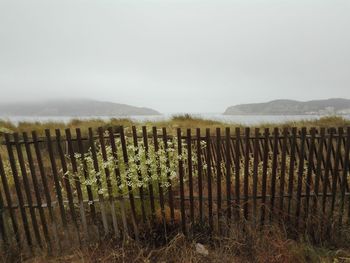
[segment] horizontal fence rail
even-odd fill
[[[45,248],[51,253],[109,238],[119,239],[129,237],[138,240],[151,240],[155,243],[165,242],[178,230],[190,236],[197,232],[222,234],[234,223],[250,224],[258,228],[274,223],[282,223],[294,233],[306,231],[310,233],[336,231],[349,224],[350,214],[349,168],[350,128],[310,129],[303,128],[263,129],[238,128],[234,130],[218,128],[214,131],[199,129],[174,130],[160,129],[111,127],[85,130],[83,135],[82,130],[45,130],[45,137],[38,137],[37,132],[5,134],[0,145],[0,232],[1,246],[17,245],[21,250],[32,251]]]

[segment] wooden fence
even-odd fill
[[[37,132],[18,134],[5,134],[0,150],[0,232],[1,246],[17,245],[21,250],[45,248],[52,252],[112,237],[119,239],[127,236],[137,239],[147,239],[156,236],[164,241],[178,230],[190,236],[196,231],[208,231],[205,233],[221,233],[235,223],[250,224],[257,228],[272,222],[282,222],[295,231],[306,230],[312,232],[340,229],[350,222],[349,162],[350,128],[310,129],[312,130],[294,128],[254,130],[237,128],[233,131],[229,129],[212,131],[205,129],[168,131],[164,128],[148,130],[143,126],[141,130],[116,127],[105,129],[89,129],[85,136],[79,128],[72,132],[67,128],[62,135],[60,130],[56,130],[54,136],[46,129],[44,137],[38,137]],[[132,161],[139,165],[142,160],[130,155],[130,150],[145,153],[145,165],[157,166],[156,171],[137,169],[139,179],[156,177],[165,169],[168,184],[162,185],[159,179],[149,180],[147,185],[132,185],[124,173]],[[161,147],[165,156],[156,155],[155,164],[148,163],[149,151],[159,152]],[[106,162],[115,160],[116,166],[101,165],[99,158]],[[119,187],[123,176],[128,188],[126,192]],[[85,156],[91,156],[91,168],[89,168]],[[83,175],[78,177],[78,171],[82,166]],[[89,178],[92,169],[96,178]],[[171,169],[176,169],[176,175],[171,175]],[[169,153],[178,158],[170,159]],[[91,183],[86,183],[88,179],[93,179]],[[102,191],[104,183],[107,191]],[[165,163],[166,168],[162,167],[161,162]]]

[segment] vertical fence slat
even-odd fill
[[[98,190],[98,195],[101,213],[102,218],[102,222],[105,236],[109,235],[109,230],[106,212],[104,195],[103,194],[101,178],[100,174],[100,170],[98,162],[96,148],[92,128],[88,128],[89,137],[89,143],[92,157],[93,161],[93,167],[95,172],[96,182]]]
[[[287,216],[287,220],[290,221],[291,212],[292,208],[293,193],[294,183],[294,174],[296,158],[296,154],[297,134],[297,128],[293,126],[292,130],[291,139],[290,145],[291,143],[290,152],[290,157],[289,172],[288,177],[289,175],[288,182],[288,205],[287,212],[288,210]]]
[[[44,235],[45,240],[47,244],[49,253],[51,253],[51,244],[45,215],[44,210],[42,206],[42,201],[39,189],[39,186],[36,173],[31,150],[29,143],[28,136],[26,132],[23,133],[23,138],[27,156],[27,160],[28,160],[31,177],[34,189],[36,199],[39,212],[39,214]]]
[[[288,128],[285,127],[283,130],[282,135],[283,137],[282,142],[282,146],[281,150],[282,154],[281,159],[280,181],[280,188],[279,197],[280,195],[279,204],[279,212],[280,218],[282,218],[284,207],[284,194],[285,186],[286,166],[287,152],[288,132]]]
[[[261,217],[260,222],[261,220],[261,225],[263,225],[265,220],[266,206],[266,198],[267,174],[268,164],[269,144],[269,129],[267,128],[265,128],[264,133],[264,137],[263,156],[263,160],[262,179],[262,188],[261,193],[262,197],[261,202]]]
[[[257,195],[258,175],[259,155],[259,142],[260,130],[261,129],[257,128],[255,130],[255,135],[253,149],[253,160],[254,158],[253,165],[253,196],[252,194],[253,202],[253,217],[254,223],[256,223],[257,213]]]
[[[181,209],[180,207],[181,213],[181,221],[182,231],[185,235],[187,234],[186,225],[185,203],[184,198],[184,171],[182,153],[183,155],[182,149],[182,145],[181,128],[177,128],[178,151],[179,158],[178,159],[179,170],[180,188],[180,203]]]
[[[132,187],[129,183],[128,186],[128,193],[131,210],[132,221],[134,229],[135,237],[137,240],[139,237],[139,232],[137,223],[136,218],[136,210],[134,196]],[[125,164],[127,168],[126,170],[128,169],[129,161],[127,150],[126,138],[124,132],[124,128],[125,127],[121,126],[119,128],[121,145],[123,154],[123,159]],[[129,182],[130,180],[127,176],[127,181]]]
[[[41,235],[40,235],[38,223],[36,217],[35,211],[33,207],[33,203],[32,198],[28,177],[24,160],[22,148],[19,142],[19,137],[18,133],[14,133],[14,138],[17,155],[21,173],[25,192],[27,198],[32,226],[33,226],[34,234],[36,241],[41,248],[42,246]]]
[[[344,162],[342,174],[341,194],[340,207],[340,209],[338,223],[339,228],[341,228],[343,219],[345,198],[347,178],[348,177],[349,165],[349,161],[350,141],[350,127],[347,127],[346,133],[346,137],[344,155]],[[349,216],[350,214],[350,207],[349,208]],[[350,201],[349,204],[350,205]]]
[[[300,227],[299,226],[300,218],[301,202],[302,186],[304,171],[304,157],[305,153],[306,135],[306,129],[304,126],[301,131],[300,146],[300,155],[298,167],[298,176],[297,187],[297,191],[296,198],[297,196],[296,207],[296,214],[295,212],[296,220],[296,228]]]
[[[60,241],[58,237],[58,231],[56,221],[56,217],[55,217],[52,205],[52,200],[49,187],[48,184],[47,176],[45,172],[42,156],[39,145],[38,138],[36,131],[32,131],[32,136],[35,152],[37,162],[43,187],[46,201],[48,210],[49,210],[49,214],[50,220],[53,226],[53,233],[60,250],[61,250],[61,245]]]
[[[305,184],[305,195],[304,214],[304,222],[307,222],[309,210],[309,207],[310,193],[312,182],[312,175],[314,163],[315,141],[316,130],[315,128],[311,128],[311,132],[310,130],[311,135],[309,147],[309,151],[307,160],[308,160],[307,168],[307,172]]]
[[[63,201],[62,191],[59,178],[58,176],[57,167],[55,159],[53,152],[53,148],[51,138],[50,130],[46,128],[45,132],[47,144],[51,166],[55,186],[56,194],[58,201],[62,223],[65,229],[66,233],[68,232],[67,227],[67,223],[66,214],[64,206]]]
[[[64,142],[61,137],[61,134],[59,129],[55,129],[56,137],[56,142],[61,162],[61,164],[63,172],[63,179],[65,187],[67,194],[69,208],[72,220],[73,220],[74,226],[77,233],[78,238],[79,242],[81,242],[80,235],[79,226],[74,205],[74,199],[69,179],[69,172],[67,166],[66,160],[65,159],[65,155],[62,148],[62,144],[60,143]]]
[[[75,182],[76,189],[79,202],[79,205],[81,220],[83,227],[84,232],[88,237],[88,230],[86,218],[84,205],[83,200],[83,196],[81,188],[81,184],[78,175],[78,169],[76,159],[74,153],[72,142],[71,132],[69,128],[65,130],[66,137],[68,145],[68,149],[71,165],[72,165],[73,179]]]
[[[249,175],[250,149],[250,128],[248,127],[246,128],[245,129],[245,143],[244,162],[244,194],[244,204],[243,208],[244,212],[244,216],[245,220],[248,220],[249,212],[249,202],[248,204],[249,198]]]
[[[167,237],[167,230],[166,226],[165,209],[164,198],[163,187],[161,181],[161,169],[160,156],[160,152],[158,140],[157,128],[156,127],[152,127],[153,140],[155,153],[156,153],[156,163],[158,179],[158,184],[159,200],[162,218],[162,220],[164,228],[165,237]]]
[[[5,139],[11,168],[14,181],[20,210],[23,223],[23,225],[28,246],[32,249],[32,239],[29,227],[28,219],[26,213],[24,205],[25,205],[22,192],[17,169],[16,163],[11,143],[9,134],[5,134]]]
[[[85,154],[82,141],[82,137],[80,128],[77,128],[76,131],[76,135],[78,146],[78,150],[80,154],[80,158],[83,165],[83,172],[85,180],[90,180],[90,177],[88,171],[87,163],[85,158]],[[88,197],[89,202],[88,202],[92,219],[96,224],[96,211],[94,201],[93,193],[90,184],[86,184],[86,189]]]
[[[231,220],[231,174],[231,158],[230,151],[231,143],[230,145],[231,140],[230,129],[229,127],[226,127],[225,132],[226,156],[226,167],[225,165],[226,173],[226,189],[227,209],[227,217],[228,221],[226,222],[230,222]]]
[[[152,182],[150,179],[148,186],[149,198],[150,198],[151,214],[152,224],[154,223],[155,219],[155,209],[154,192]],[[146,159],[148,160],[149,158],[149,151],[148,138],[146,125],[142,127],[143,140],[145,148]],[[146,163],[147,167],[147,175],[151,180],[151,175],[150,166],[147,161]]]
[[[191,129],[187,129],[187,150],[188,168],[188,179],[190,194],[190,216],[192,225],[194,225],[194,209],[193,190],[193,173],[192,154],[192,150]]]
[[[112,223],[113,223],[114,235],[119,238],[119,230],[116,215],[115,208],[115,204],[114,200],[112,187],[111,183],[110,172],[108,166],[104,166],[104,171],[106,179],[107,188],[109,204],[111,209]],[[105,143],[104,132],[102,127],[98,127],[98,134],[101,151],[103,160],[106,163],[108,163],[108,159],[106,147]]]
[[[189,185],[190,211],[190,216],[192,227],[194,224],[194,206],[193,187],[193,172],[192,153],[192,148],[191,133],[191,129],[187,129],[187,135],[186,139],[187,143],[187,151],[188,157],[187,155],[188,163],[188,171]]]
[[[143,186],[142,184],[139,188],[140,200],[141,206],[141,210],[143,223],[147,222],[146,221],[146,215],[144,201],[144,191]],[[133,141],[135,149],[135,155],[138,156],[139,154],[138,142],[137,131],[135,126],[132,126]],[[141,168],[140,170],[139,168],[137,172],[138,174],[138,179],[141,183],[143,181],[142,178]],[[136,160],[136,163],[137,167],[140,167],[140,161],[138,157]]]
[[[329,218],[332,222],[333,218],[334,210],[335,206],[337,189],[337,182],[339,178],[339,174],[340,156],[341,155],[343,134],[344,132],[342,127],[341,126],[338,130],[336,145],[336,149],[334,165],[334,172],[332,176],[332,185],[331,192],[332,196],[331,201],[331,206]],[[340,179],[339,182],[341,182]]]
[[[217,190],[217,214],[219,234],[221,231],[221,214],[222,204],[221,181],[221,175],[222,177],[221,168],[221,154],[220,150],[221,146],[221,132],[220,128],[217,128],[216,131],[216,153],[217,157],[216,164],[216,170]]]
[[[236,139],[235,146],[235,196],[236,202],[235,213],[238,220],[240,217],[240,143],[241,145],[240,138],[240,129],[238,126],[235,130],[235,135]]]
[[[197,141],[197,148],[198,170],[198,182],[199,202],[199,207],[200,223],[203,223],[203,172],[202,153],[202,149],[201,142],[202,144],[201,136],[201,132],[200,128],[198,128],[196,129]]]
[[[328,184],[330,184],[329,177],[330,170],[331,166],[331,152],[333,141],[334,134],[334,130],[332,129],[331,129],[328,134],[328,140],[326,152],[326,163],[323,180],[323,187],[322,206],[322,222],[323,224],[323,219],[325,219],[326,212],[327,192]]]
[[[316,170],[314,188],[314,194],[312,208],[312,213],[313,219],[318,219],[318,210],[319,194],[320,182],[322,175],[323,152],[324,150],[325,132],[325,128],[321,128],[320,133],[320,135],[318,139],[317,155],[316,166]]]
[[[279,130],[278,128],[274,128],[273,141],[273,146],[272,150],[273,150],[272,164],[271,183],[271,188],[270,207],[270,219],[271,221],[274,214],[275,199],[276,181],[278,161],[278,155],[279,135]]]
[[[124,235],[129,235],[129,233],[126,216],[125,202],[123,196],[122,190],[120,187],[122,182],[121,181],[121,176],[119,166],[119,165],[116,142],[115,141],[114,132],[112,127],[108,128],[109,137],[112,153],[113,161],[115,165],[114,168],[114,172],[116,179],[117,186],[120,203],[121,214],[124,231]]]
[[[174,206],[173,193],[171,176],[170,172],[169,172],[168,171],[167,176],[169,185],[168,188],[168,197],[170,210],[171,216],[171,223],[174,224],[174,217],[175,219],[174,210]],[[168,139],[167,132],[165,127],[163,127],[162,130],[163,141],[164,145],[166,161],[166,166],[169,170],[170,171],[170,166],[169,154],[168,149],[169,151],[168,143]]]
[[[7,248],[9,244],[8,245],[7,231],[5,225],[5,214],[4,201],[3,199],[1,187],[0,188],[0,234],[1,238],[3,241],[3,248],[5,249]]]
[[[1,155],[0,156],[0,175],[2,182],[3,189],[5,194],[7,204],[11,220],[13,231],[18,247],[21,248],[20,236],[17,219],[14,208],[13,207],[12,199],[8,183],[7,179],[7,175],[5,173],[4,167]]]

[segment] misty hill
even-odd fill
[[[157,111],[149,108],[131,106],[129,105],[109,102],[105,102],[92,100],[79,99],[77,100],[60,100],[36,102],[6,103],[0,103],[0,116],[78,116],[115,116],[138,115],[156,115],[161,114]]]
[[[244,104],[228,107],[224,113],[226,115],[295,115],[318,114],[350,114],[350,100],[348,99],[332,98],[334,99],[320,100],[313,100],[304,102],[292,100],[276,100],[264,103]]]

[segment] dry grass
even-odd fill
[[[170,120],[150,122],[136,122],[129,119],[123,118],[122,119],[112,118],[109,120],[94,119],[86,120],[73,119],[67,123],[61,122],[21,122],[15,125],[8,121],[0,120],[0,134],[7,132],[21,132],[26,131],[28,132],[34,130],[38,131],[39,135],[43,135],[44,129],[62,129],[69,128],[73,129],[77,128],[81,128],[83,133],[87,132],[88,127],[96,128],[99,127],[111,127],[122,125],[125,127],[130,127],[133,125],[140,127],[143,125],[150,127],[154,126],[159,127],[166,127],[169,132],[173,131],[177,128],[181,128],[185,129],[189,128],[193,129],[197,128],[201,128],[204,133],[204,128],[210,128],[213,133],[217,127],[222,128],[229,127],[233,129],[236,127],[244,127],[240,124],[236,124],[210,120],[194,117],[186,113],[185,115],[173,116]],[[324,117],[318,120],[307,120],[295,122],[286,122],[281,124],[271,123],[264,123],[251,127],[258,127],[263,128],[267,127],[271,128],[276,127],[305,127],[309,128],[314,127],[343,127],[350,126],[350,121],[342,117],[334,116]]]
[[[243,230],[239,225],[232,228],[225,237],[215,237],[205,240],[196,238],[188,239],[181,235],[176,235],[167,245],[159,247],[151,247],[146,242],[140,243],[130,240],[124,242],[114,241],[109,241],[102,244],[96,244],[75,250],[69,254],[56,257],[52,257],[44,255],[25,260],[19,260],[20,257],[16,257],[8,258],[8,262],[26,262],[30,263],[59,262],[85,263],[102,262],[184,262],[219,262],[223,263],[228,262],[303,262],[350,262],[350,243],[338,243],[338,247],[333,244],[332,246],[317,247],[302,239],[296,241],[288,238],[287,232],[283,228],[275,226],[270,226],[261,231],[246,226]],[[208,251],[208,255],[199,254],[196,250],[195,246],[197,242],[202,242]]]

